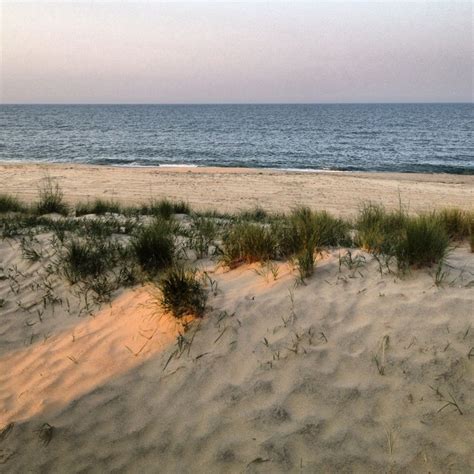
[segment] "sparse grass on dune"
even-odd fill
[[[344,245],[351,246],[350,227],[349,223],[341,219],[335,218],[325,211],[315,212],[306,207],[295,208],[289,216],[283,216],[272,222],[272,229],[277,241],[278,253],[282,258],[296,256],[302,279],[313,274],[315,252],[327,247]]]
[[[159,200],[153,200],[147,205],[142,205],[139,212],[143,215],[150,215],[164,219],[169,219],[175,214],[190,214],[191,212],[189,205],[184,201],[174,201],[167,199],[163,199]]]
[[[397,260],[398,267],[404,269],[412,266],[416,268],[420,268],[441,262],[446,257],[449,246],[449,238],[441,222],[433,214],[426,214],[407,218],[400,237],[394,247],[394,253]]]
[[[389,212],[381,205],[370,203],[364,203],[360,210],[356,222],[357,235],[356,244],[365,249],[373,253],[393,253],[393,246],[398,239],[407,221],[407,216],[402,210]]]
[[[58,183],[52,178],[48,176],[43,181],[38,189],[39,199],[35,207],[36,214],[41,215],[51,213],[56,213],[67,216],[69,209],[63,199],[64,194]]]
[[[65,252],[63,258],[63,266],[66,277],[72,284],[90,277],[96,278],[113,268],[118,263],[118,248],[115,242],[109,240],[89,239],[73,239],[65,245]]]
[[[217,236],[217,226],[213,219],[198,216],[194,216],[189,235],[189,245],[196,253],[197,258],[202,258],[208,256],[210,247],[214,242]]]
[[[133,239],[132,244],[136,257],[141,267],[148,273],[154,274],[161,270],[170,266],[174,262],[176,249],[174,239],[175,227],[169,222],[163,219],[157,219],[152,224],[139,228]]]
[[[91,202],[84,202],[76,204],[75,209],[76,216],[81,216],[91,214],[102,215],[108,213],[124,214],[124,211],[119,203],[113,201],[100,199],[97,199]]]
[[[239,212],[235,217],[238,219],[245,221],[264,222],[270,217],[269,213],[259,206],[255,206],[255,207],[250,209]]]
[[[311,276],[314,270],[314,254],[320,242],[320,237],[314,213],[308,207],[301,207],[294,210],[291,217],[292,228],[297,250],[296,254],[300,275],[302,279]]]
[[[220,261],[232,269],[242,263],[265,262],[274,259],[296,259],[301,278],[309,277],[313,273],[316,253],[327,247],[362,247],[377,257],[386,257],[386,261],[395,261],[400,269],[417,268],[439,263],[446,257],[450,243],[468,239],[474,252],[474,212],[457,209],[444,209],[411,217],[405,210],[387,211],[380,205],[369,203],[363,205],[354,223],[335,217],[324,211],[314,211],[307,207],[298,207],[288,214],[272,214],[259,207],[234,214],[223,214],[213,211],[193,213],[186,202],[164,199],[151,201],[149,205],[124,207],[114,201],[101,199],[77,204],[75,208],[76,217],[91,213],[98,217],[86,218],[66,217],[68,208],[63,199],[63,193],[57,181],[47,176],[39,186],[39,201],[29,208],[13,196],[0,194],[0,235],[4,238],[31,237],[38,233],[52,231],[59,242],[67,245],[66,260],[72,280],[76,281],[87,276],[97,277],[118,262],[115,251],[107,242],[112,242],[115,234],[129,235],[133,257],[127,256],[127,263],[134,261],[147,273],[153,275],[175,264],[179,246],[192,249],[198,258],[209,256],[209,249],[215,248],[220,252]],[[181,225],[173,218],[173,214],[188,214],[192,220]],[[43,216],[48,213],[61,213],[62,218]],[[134,275],[124,275],[124,281],[135,281]],[[151,219],[143,216],[154,216],[156,221],[144,225]]]
[[[396,258],[397,264],[400,269],[407,269],[412,266],[418,268],[438,263],[444,259],[448,251],[450,239],[447,230],[449,221],[453,229],[459,229],[459,218],[461,214],[452,211],[437,213],[428,213],[417,216],[410,216],[402,210],[389,212],[381,206],[372,204],[366,204],[361,208],[356,225],[358,233],[357,238],[357,244],[376,255],[382,255]]]
[[[470,235],[470,227],[474,221],[474,212],[470,212],[455,208],[448,208],[435,212],[434,214],[440,221],[442,226],[446,232],[450,239],[458,241],[462,240]]]
[[[276,241],[273,235],[270,227],[248,222],[238,222],[230,227],[224,235],[222,244],[221,255],[221,261],[230,268],[234,268],[240,264],[266,261],[276,257]]]
[[[0,214],[4,213],[13,212],[26,212],[27,208],[17,197],[7,194],[2,193],[0,196]]]
[[[163,308],[170,313],[176,318],[181,318],[188,315],[202,317],[206,308],[207,294],[202,284],[198,278],[195,270],[191,269],[186,269],[181,266],[175,266],[168,270],[160,281],[158,286],[161,291],[161,297],[160,302]]]

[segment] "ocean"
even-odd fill
[[[445,173],[474,174],[474,104],[351,104],[265,105],[0,105],[0,161],[50,162],[126,166],[161,166],[178,165],[270,168],[300,170],[322,170]]]

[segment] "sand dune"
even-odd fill
[[[474,256],[463,246],[452,253],[448,263],[449,275],[442,286],[435,286],[432,271],[415,271],[401,278],[393,274],[380,274],[377,263],[365,253],[366,263],[356,271],[339,267],[338,250],[320,256],[314,276],[296,288],[292,266],[280,262],[276,281],[271,274],[257,274],[258,266],[245,266],[227,272],[208,261],[197,262],[217,283],[217,291],[209,297],[210,310],[204,319],[192,323],[183,338],[177,339],[179,327],[156,308],[150,286],[123,291],[112,303],[88,315],[79,310],[79,300],[70,312],[59,304],[45,313],[41,322],[29,327],[34,311],[16,305],[7,279],[0,280],[0,297],[6,298],[0,337],[0,425],[15,422],[0,434],[0,471],[12,473],[37,472],[161,472],[172,473],[211,472],[433,472],[472,472],[474,465],[474,357],[469,355],[474,345],[473,304]],[[42,277],[32,264],[22,263],[16,248],[3,241],[0,246],[5,269],[15,264],[24,276],[17,279],[24,290]],[[53,427],[46,444],[39,441],[43,426]],[[61,290],[64,300],[71,290],[66,287]],[[459,408],[445,404],[455,400]],[[31,341],[32,327],[37,335]]]
[[[153,198],[185,199],[196,209],[217,209],[223,212],[229,212],[261,206],[270,211],[287,211],[294,205],[307,205],[315,209],[324,209],[338,215],[354,215],[362,201],[370,200],[381,202],[388,208],[398,208],[400,197],[411,212],[415,212],[452,206],[470,210],[474,204],[474,176],[438,174],[356,173],[309,173],[237,168],[123,168],[106,166],[15,164],[0,164],[0,190],[31,200],[36,199],[38,186],[45,175],[55,176],[65,192],[65,198],[71,202],[99,197],[116,200],[125,204],[135,204],[148,201]]]

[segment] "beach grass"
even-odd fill
[[[155,274],[160,270],[167,268],[174,262],[175,258],[176,250],[174,238],[174,233],[176,229],[170,222],[162,218],[157,218],[153,223],[139,228],[133,238],[132,243],[133,249],[138,262],[143,270],[151,274]]]
[[[63,266],[64,272],[68,280],[72,283],[84,280],[90,277],[97,278],[113,268],[117,264],[118,258],[117,244],[110,240],[98,239],[90,238],[81,240],[76,238],[65,244],[65,252],[63,256]]]
[[[426,214],[407,218],[398,241],[394,245],[394,254],[397,260],[398,267],[404,269],[411,267],[420,268],[430,266],[438,263],[444,260],[447,255],[449,248],[449,238],[443,225],[435,215],[431,214]]]
[[[198,277],[195,269],[186,269],[182,266],[172,266],[165,274],[159,282],[158,286],[161,292],[160,304],[165,310],[169,312],[176,318],[181,318],[188,315],[202,317],[206,309],[207,293]]]
[[[111,200],[97,199],[91,202],[81,202],[75,205],[75,213],[77,217],[90,214],[101,215],[108,213],[124,214],[124,210],[122,208],[119,203]]]
[[[271,231],[270,227],[246,221],[231,225],[229,229],[224,233],[222,244],[220,259],[222,263],[230,268],[234,268],[243,263],[263,262],[271,259],[276,256],[276,241]]]
[[[141,205],[140,213],[144,215],[150,215],[164,219],[168,220],[175,214],[190,214],[191,212],[190,206],[184,201],[176,201],[170,200],[165,198],[165,199],[156,200],[152,199],[148,205]]]
[[[27,208],[26,205],[21,202],[18,198],[14,196],[9,194],[1,193],[0,196],[0,214],[11,212],[26,212]]]
[[[434,213],[440,221],[443,227],[450,239],[460,241],[466,238],[470,235],[470,227],[474,219],[474,213],[455,208],[446,208]]]
[[[38,189],[39,199],[35,207],[36,214],[40,215],[52,213],[57,213],[63,215],[67,215],[70,209],[64,201],[64,195],[63,191],[59,185],[59,183],[52,178],[48,176],[43,180]]]

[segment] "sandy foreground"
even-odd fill
[[[452,252],[446,268],[449,273],[442,286],[434,286],[434,270],[416,271],[402,278],[381,272],[368,254],[359,269],[339,268],[338,249],[320,255],[313,277],[295,288],[295,270],[287,263],[279,262],[276,277],[256,265],[225,271],[206,259],[194,263],[213,280],[207,316],[191,323],[187,332],[158,306],[154,287],[142,286],[117,293],[111,303],[95,309],[83,293],[47,271],[47,262],[55,257],[48,243],[49,235],[42,236],[45,261],[32,263],[22,258],[19,243],[8,240],[0,241],[0,297],[2,301],[0,333],[0,472],[16,473],[35,472],[150,472],[183,473],[258,472],[273,473],[472,472],[474,465],[474,325],[474,256],[465,245]]]
[[[413,212],[453,206],[470,210],[474,205],[474,176],[466,176],[441,174],[351,173],[312,173],[236,168],[134,168],[76,165],[0,164],[0,190],[20,196],[28,200],[35,200],[41,180],[47,175],[57,178],[64,191],[66,200],[72,203],[97,197],[114,200],[126,204],[146,203],[152,198],[184,199],[197,209],[216,209],[222,212],[230,212],[259,206],[272,211],[287,211],[295,205],[307,205],[315,209],[324,209],[338,215],[348,216],[356,212],[361,203],[368,200],[384,203],[389,208],[398,208],[400,199]]]
[[[117,291],[109,304],[96,305],[78,285],[71,286],[47,265],[56,259],[50,233],[37,236],[43,258],[35,262],[23,258],[19,239],[0,239],[0,473],[50,472],[275,473],[365,473],[472,473],[474,467],[474,256],[464,243],[450,253],[442,285],[434,285],[436,269],[415,270],[404,276],[381,271],[376,260],[360,251],[360,266],[352,269],[338,264],[342,250],[331,250],[319,256],[314,274],[305,285],[295,286],[296,270],[287,262],[277,262],[273,273],[254,264],[227,271],[208,258],[192,262],[203,273],[208,272],[209,310],[202,320],[190,321],[187,331],[157,304],[157,290],[151,284]],[[37,186],[46,173],[57,177],[69,201],[105,196],[130,204],[156,197],[187,199],[193,207],[232,211],[259,205],[272,210],[285,210],[298,202],[345,215],[356,211],[359,201],[370,199],[398,207],[398,189],[412,211],[452,205],[472,209],[473,177],[414,175],[316,174],[217,169],[161,170],[68,166],[0,165],[0,188],[26,199],[35,199]]]

